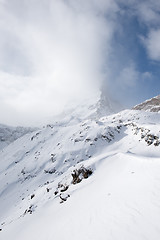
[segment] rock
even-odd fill
[[[84,179],[88,178],[92,173],[93,173],[91,169],[88,169],[84,167],[79,168],[81,169],[75,169],[72,174],[72,179],[73,177],[72,184],[76,184],[81,182],[83,178]]]
[[[31,197],[32,200],[35,196],[35,194],[32,194]]]

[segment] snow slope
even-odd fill
[[[20,240],[54,240],[68,239],[103,240],[143,240],[160,240],[160,234],[160,114],[133,110],[126,110],[116,114],[98,119],[87,119],[81,122],[71,121],[69,117],[63,121],[52,124],[32,133],[27,134],[12,143],[0,152],[0,161],[1,165],[0,172],[0,239],[5,240],[15,239]]]

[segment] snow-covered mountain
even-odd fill
[[[148,100],[147,100],[144,102],[135,106],[133,109],[138,110],[143,110],[153,112],[160,112],[160,95],[157,96],[152,98]]]
[[[70,108],[67,108],[60,114],[51,118],[52,119],[47,119],[47,122],[57,122],[60,124],[72,124],[79,123],[85,120],[90,119],[98,119],[104,116],[113,114],[118,112],[124,109],[122,105],[117,101],[114,100],[109,97],[105,96],[103,93],[99,93],[91,97],[87,98],[74,106],[73,102]]]
[[[134,110],[125,110],[118,113],[98,118],[87,117],[78,121],[72,121],[72,117],[65,115],[65,119],[54,123],[19,138],[0,151],[0,184],[0,239],[5,240],[15,239],[20,240],[54,240],[69,239],[102,240],[122,240],[126,239],[135,240],[159,240],[160,236],[160,125],[160,113]]]
[[[0,125],[0,149],[1,149],[5,147],[11,143],[12,142],[24,135],[28,133],[32,132],[36,129],[31,128],[17,127],[13,127],[1,124]]]

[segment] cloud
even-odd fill
[[[122,4],[126,7],[128,7],[128,12],[137,19],[143,28],[143,31],[145,30],[147,36],[143,35],[143,32],[142,33],[140,38],[146,49],[149,57],[153,60],[155,60],[159,61],[160,59],[160,14],[159,16],[160,8],[160,1],[149,0],[143,1],[135,0],[127,1],[127,2],[123,0],[118,0],[116,1]]]
[[[12,120],[8,119],[8,110],[3,111],[3,122],[6,114],[6,123],[17,124],[24,124],[33,123],[37,121],[41,118],[56,114],[61,112],[68,102],[74,102],[79,101],[87,96],[91,95],[99,88],[104,78],[102,67],[104,63],[104,50],[105,56],[109,55],[110,47],[110,43],[114,30],[114,15],[118,9],[117,5],[110,0],[91,1],[55,0],[33,0],[14,0],[12,1],[6,0],[0,2],[0,31],[1,35],[0,44],[0,81],[1,87],[0,91],[1,101],[1,105],[7,106],[6,109],[10,109],[18,114],[17,120]]]
[[[121,85],[121,88],[132,87],[135,85],[136,85],[137,81],[139,80],[139,76],[140,74],[136,69],[133,63],[130,63],[130,64],[122,69],[117,79],[117,81],[116,79],[118,85]]]
[[[144,23],[145,21],[145,23],[150,25],[155,24],[159,22],[159,14],[157,7],[159,6],[155,5],[155,2],[151,3],[152,2],[148,2],[146,5],[146,3],[142,3],[139,5],[137,10],[139,14],[139,16],[142,20]]]
[[[150,30],[149,34],[148,34],[147,38],[142,38],[142,41],[147,50],[149,58],[153,60],[160,61],[160,29],[156,30]]]
[[[153,76],[154,77],[152,73],[150,72],[144,72],[142,75],[142,80],[146,81],[147,80],[152,80]]]

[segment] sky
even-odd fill
[[[76,0],[0,0],[0,108],[1,112],[0,117],[0,123],[15,125],[35,125],[46,118],[59,114],[69,106],[78,104],[88,98],[93,98],[101,91],[106,95],[116,100],[126,107],[131,107],[147,99],[160,94],[160,82],[159,78],[160,72],[160,1],[150,0]]]

